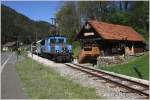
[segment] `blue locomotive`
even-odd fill
[[[59,35],[51,35],[49,36],[44,39],[37,41],[36,47],[37,45],[36,53],[44,57],[46,57],[56,62],[71,62],[73,59],[72,46],[68,44],[67,43],[67,38],[65,36]]]

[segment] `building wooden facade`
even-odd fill
[[[143,52],[145,45],[144,40],[145,42],[144,38],[131,27],[127,26],[112,24],[107,23],[103,22],[99,22],[95,20],[91,20],[93,21],[87,21],[83,26],[80,31],[75,37],[74,39],[75,41],[80,40],[82,47],[82,49],[79,55],[79,61],[80,63],[83,62],[83,59],[88,58],[96,58],[99,56],[103,56],[122,55],[133,55],[136,53],[138,53]]]

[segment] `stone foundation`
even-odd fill
[[[125,62],[125,57],[123,56],[99,56],[97,59],[97,65],[100,66],[104,66],[112,64],[120,64],[124,62]]]

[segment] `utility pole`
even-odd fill
[[[56,34],[58,34],[57,25],[58,27],[57,23],[57,19],[55,18],[50,18],[51,20],[52,25],[54,26],[54,30]]]
[[[34,42],[38,41],[37,40],[37,32],[35,32],[34,35],[35,39],[34,37]]]
[[[15,35],[14,38],[16,42],[15,51],[16,51],[17,61],[18,61],[20,53],[19,45],[20,46],[19,40],[19,36]]]
[[[17,49],[17,62],[18,60],[20,50],[19,52],[19,46],[18,35],[17,37],[16,45]]]
[[[38,47],[37,49],[37,43],[36,45],[36,49],[38,58],[39,58],[38,53],[38,49],[37,51]],[[36,43],[38,41],[37,38],[38,35],[36,31]]]
[[[37,32],[35,32],[35,41],[34,39],[35,43],[37,42]],[[33,66],[33,53],[31,51],[32,55],[32,68]],[[37,47],[35,47],[36,49],[37,51]],[[32,48],[32,47],[31,46],[31,48]],[[37,56],[38,56],[38,55],[37,54]],[[35,45],[36,45],[36,44],[35,44]]]
[[[56,18],[50,18],[52,22],[53,25],[56,26],[56,20],[57,22]]]

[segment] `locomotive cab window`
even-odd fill
[[[50,44],[55,44],[56,43],[56,39],[50,39]]]
[[[58,42],[59,44],[64,43],[64,39],[58,39]]]

